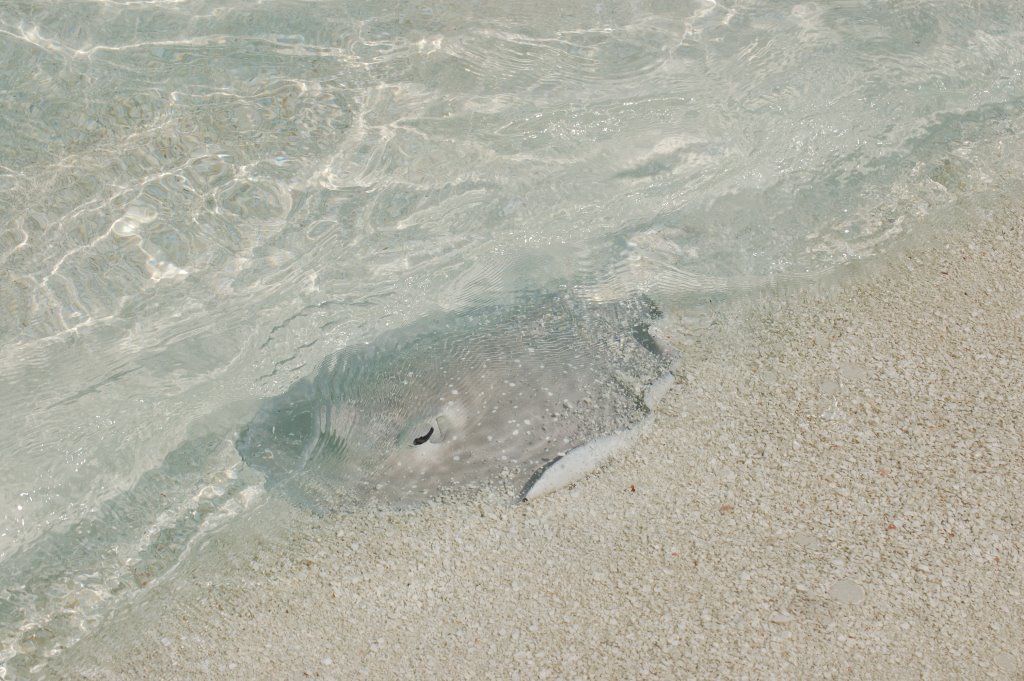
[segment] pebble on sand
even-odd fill
[[[829,591],[830,596],[835,600],[841,603],[855,605],[861,603],[865,597],[865,591],[862,586],[851,580],[844,579],[836,582],[832,585]]]

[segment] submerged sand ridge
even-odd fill
[[[1024,501],[1024,264],[1024,225],[1018,215],[1004,215],[947,237],[948,245],[913,249],[867,277],[833,292],[808,291],[739,312],[724,310],[691,351],[674,387],[657,407],[654,425],[605,467],[574,487],[511,509],[481,498],[472,503],[433,504],[411,513],[365,511],[324,520],[273,498],[245,526],[226,527],[204,542],[174,576],[155,584],[141,602],[47,667],[52,678],[743,678],[1019,678],[1024,671]]]

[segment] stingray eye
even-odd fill
[[[434,427],[431,427],[426,434],[415,438],[413,441],[413,445],[421,445],[427,442],[430,438],[434,431]]]

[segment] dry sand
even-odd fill
[[[56,678],[130,679],[657,678],[1024,679],[1024,451],[1024,228],[1019,217],[1003,215],[947,237],[948,244],[913,248],[837,289],[806,291],[716,311],[709,327],[690,335],[682,322],[672,331],[687,353],[678,383],[659,406],[655,426],[598,472],[573,488],[512,508],[491,499],[431,507],[412,513],[370,513],[316,520],[273,501],[256,510],[256,522],[220,531],[194,550],[187,564],[152,588],[145,600],[49,666]]]

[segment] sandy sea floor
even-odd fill
[[[316,519],[273,501],[255,510],[255,522],[233,524],[204,541],[177,572],[153,585],[143,600],[48,666],[52,678],[129,679],[655,678],[1024,679],[1024,226],[1016,214],[1001,214],[945,236],[945,242],[910,249],[842,285],[722,306],[698,334],[682,321],[671,330],[686,352],[677,384],[659,406],[655,426],[600,471],[572,488],[514,508],[493,499],[429,507],[413,513],[371,513]]]

